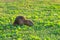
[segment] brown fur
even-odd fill
[[[23,25],[24,23],[25,18],[22,16],[17,16],[13,24],[14,25]]]

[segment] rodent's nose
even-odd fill
[[[33,23],[28,24],[31,26],[33,26]]]

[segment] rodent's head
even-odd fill
[[[33,22],[29,20],[25,20],[24,23],[24,24],[29,26],[33,26]]]

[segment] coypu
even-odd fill
[[[26,19],[22,16],[17,16],[13,24],[14,25],[23,25],[32,26],[33,24],[34,23],[30,20],[24,20]]]

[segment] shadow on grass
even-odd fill
[[[25,30],[30,30],[30,27],[31,29],[33,28],[28,26],[26,25],[19,25],[13,26],[15,25],[8,23],[10,24],[3,25],[2,23],[0,26],[0,30],[7,30],[5,29],[14,30],[18,29]]]

